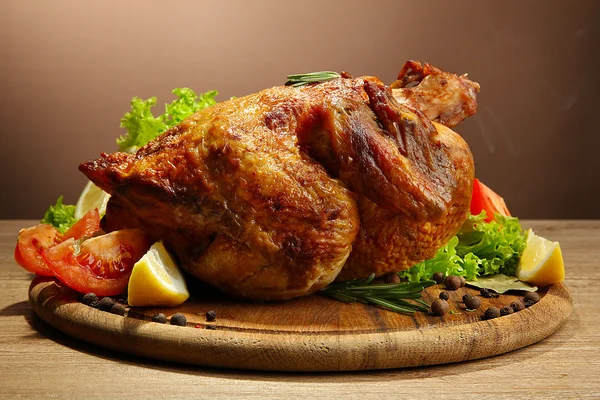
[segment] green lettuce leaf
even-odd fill
[[[177,88],[172,91],[178,98],[171,103],[165,105],[165,113],[157,117],[153,116],[152,109],[157,103],[156,96],[145,100],[135,97],[131,101],[131,111],[127,112],[121,120],[121,127],[127,130],[127,134],[120,136],[117,140],[117,144],[120,151],[131,152],[135,152],[138,148],[143,146],[170,128],[178,124],[193,113],[216,104],[214,97],[219,93],[216,91],[209,91],[199,96],[192,90],[188,88]]]
[[[167,129],[177,125],[190,115],[196,112],[216,104],[214,97],[218,95],[218,91],[210,91],[202,94],[198,97],[195,92],[188,88],[177,88],[172,91],[178,98],[171,103],[165,105],[165,114],[161,117]]]
[[[167,129],[161,118],[157,118],[153,116],[151,109],[157,102],[156,96],[146,100],[135,97],[131,101],[131,111],[126,113],[121,120],[121,127],[126,129],[127,133],[119,137],[116,142],[120,151],[133,152],[138,148],[142,146],[158,136],[162,132]]]
[[[58,229],[61,233],[65,233],[76,221],[76,219],[74,215],[75,211],[75,205],[65,205],[62,203],[63,199],[63,196],[60,196],[57,200],[55,205],[49,207],[40,223],[44,223],[52,225]]]
[[[469,216],[461,228],[458,234],[439,250],[433,258],[417,264],[408,270],[400,272],[399,276],[413,282],[425,280],[430,280],[435,272],[441,272],[447,275],[454,275],[463,276],[468,280],[475,281],[477,277],[501,273],[510,276],[514,276],[517,264],[526,244],[525,234],[517,218],[495,214],[495,221],[485,222],[485,210],[477,216]]]

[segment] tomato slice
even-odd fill
[[[54,227],[48,224],[41,224],[22,230],[19,234],[14,254],[14,258],[19,265],[28,271],[43,276],[54,276],[54,274],[48,267],[41,254],[42,250],[47,250],[65,240],[70,238],[79,239],[87,236],[91,236],[100,229],[100,218],[98,210],[96,209],[87,213],[63,235]]]
[[[63,241],[70,238],[79,239],[85,237],[90,237],[96,232],[100,230],[100,216],[97,208],[89,211],[68,230],[67,230],[63,236]]]
[[[125,229],[90,238],[81,243],[71,238],[47,250],[42,250],[42,255],[48,266],[59,280],[72,289],[82,293],[92,292],[100,296],[109,296],[121,294],[126,289],[133,266],[149,249],[150,243],[140,229]]]
[[[20,231],[15,249],[14,256],[17,263],[26,270],[35,274],[46,276],[54,276],[54,273],[49,269],[44,260],[41,253],[42,249],[47,249],[61,242],[63,237],[56,228],[48,224],[39,224],[34,226]]]
[[[470,211],[472,215],[479,215],[484,209],[486,212],[486,222],[490,222],[495,219],[494,213],[498,213],[505,216],[509,216],[511,215],[507,207],[503,198],[497,194],[491,189],[475,178],[473,184],[473,189],[470,207]]]

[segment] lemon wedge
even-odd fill
[[[132,306],[162,306],[173,307],[181,304],[189,298],[189,293],[183,276],[181,272],[171,256],[160,240],[152,245],[146,254],[134,265],[128,286],[128,303]]]
[[[101,216],[106,212],[106,208],[110,195],[98,187],[92,182],[88,181],[81,194],[76,204],[74,215],[76,219],[80,219],[89,211],[97,207]]]
[[[517,267],[516,276],[519,280],[538,286],[545,286],[557,283],[563,280],[565,276],[564,263],[560,246],[558,242],[553,242],[536,235],[530,228],[527,232],[527,240],[526,245]]]

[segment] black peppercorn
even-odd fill
[[[529,299],[524,302],[525,307],[527,308],[535,304],[535,302],[534,301]]]
[[[459,277],[458,276],[450,275],[451,276],[447,276],[444,280],[444,284],[447,289],[452,290],[456,290],[461,287],[461,281]]]
[[[152,316],[152,320],[153,322],[162,323],[166,323],[166,321],[167,319],[165,314],[161,313],[157,313]]]
[[[187,319],[184,314],[180,313],[177,313],[173,315],[172,314],[170,324],[173,325],[182,326],[186,326],[187,322]]]
[[[472,297],[472,295],[470,294],[466,294],[462,296],[462,301],[465,302],[467,298]]]
[[[480,299],[474,296],[468,296],[465,300],[464,298],[464,303],[467,309],[472,310],[474,310],[480,307],[481,303]]]
[[[98,299],[94,300],[90,303],[91,308],[92,307],[95,308],[99,308],[100,302],[100,300]]]
[[[84,295],[81,300],[82,303],[87,305],[91,305],[93,302],[98,300],[98,296],[94,293],[88,293]]]
[[[512,307],[510,306],[505,306],[500,309],[500,315],[503,316],[509,315],[514,313],[514,311]]]
[[[480,291],[481,296],[485,298],[498,298],[500,295],[498,293],[491,289],[485,288],[481,288]]]
[[[431,310],[434,314],[438,316],[442,316],[448,312],[449,310],[449,306],[447,302],[447,301],[440,299],[436,299],[431,305]]]
[[[443,300],[448,300],[449,298],[450,297],[448,292],[446,291],[442,291],[441,293],[440,291],[439,298]]]
[[[216,312],[213,310],[211,310],[206,313],[206,320],[210,322],[215,320],[217,315],[216,316]]]
[[[435,272],[432,277],[433,280],[438,284],[443,282],[445,277],[443,273],[441,272]]]
[[[121,303],[117,302],[111,307],[110,312],[114,314],[121,315],[121,316],[125,314],[126,309],[124,305]]]
[[[500,311],[498,308],[494,307],[490,307],[484,312],[485,319],[491,319],[496,318],[500,316]]]
[[[400,278],[397,273],[391,273],[384,276],[384,282],[390,284],[400,283]]]
[[[463,276],[459,276],[460,283],[460,287],[465,287],[466,285],[466,280]]]
[[[510,305],[513,309],[516,312],[520,311],[524,309],[525,309],[525,303],[521,300],[520,299],[511,303]]]
[[[108,297],[103,297],[100,301],[98,307],[100,310],[105,311],[110,311],[110,310],[115,303],[115,302],[112,298]]]
[[[529,300],[534,301],[532,302],[536,303],[540,301],[540,297],[538,293],[536,292],[530,292],[526,294],[523,299],[525,302]]]

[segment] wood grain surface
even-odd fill
[[[11,398],[22,397],[45,398],[55,397],[100,398],[200,397],[219,398],[287,398],[291,397],[334,398],[424,398],[437,397],[462,398],[466,397],[525,398],[576,398],[600,396],[600,334],[598,328],[600,322],[595,305],[600,279],[598,261],[600,254],[600,221],[526,221],[522,224],[551,239],[560,241],[567,267],[566,284],[573,296],[574,311],[564,326],[554,334],[536,344],[500,356],[447,365],[366,372],[326,373],[283,373],[242,371],[183,365],[126,355],[100,348],[72,338],[51,327],[36,316],[26,298],[31,276],[19,268],[11,258],[18,228],[30,225],[32,221],[3,221],[0,227],[0,397]],[[226,311],[217,310],[220,323],[226,323]],[[181,330],[195,330],[192,326]],[[202,333],[220,333],[216,330]]]
[[[490,306],[501,308],[523,296],[503,295],[498,298],[483,298],[479,310],[467,311],[461,299],[464,294],[479,295],[475,289],[463,288],[450,292],[451,313],[441,317],[421,312],[403,315],[359,303],[347,304],[316,294],[286,302],[250,304],[214,294],[194,297],[176,308],[128,308],[124,317],[87,306],[79,302],[80,295],[51,278],[37,277],[32,282],[30,289],[30,302],[37,315],[54,327],[75,338],[110,349],[145,357],[205,366],[274,371],[342,371],[382,369],[450,363],[492,356],[514,350],[542,340],[560,328],[572,311],[571,295],[562,283],[539,291],[542,298],[540,302],[522,311],[492,320],[483,319],[483,310]],[[151,317],[160,311],[169,316],[181,312],[188,318],[186,327],[152,322]],[[429,305],[443,289],[442,284],[426,289],[424,299]],[[205,315],[208,310],[214,310],[219,318],[207,323]]]

